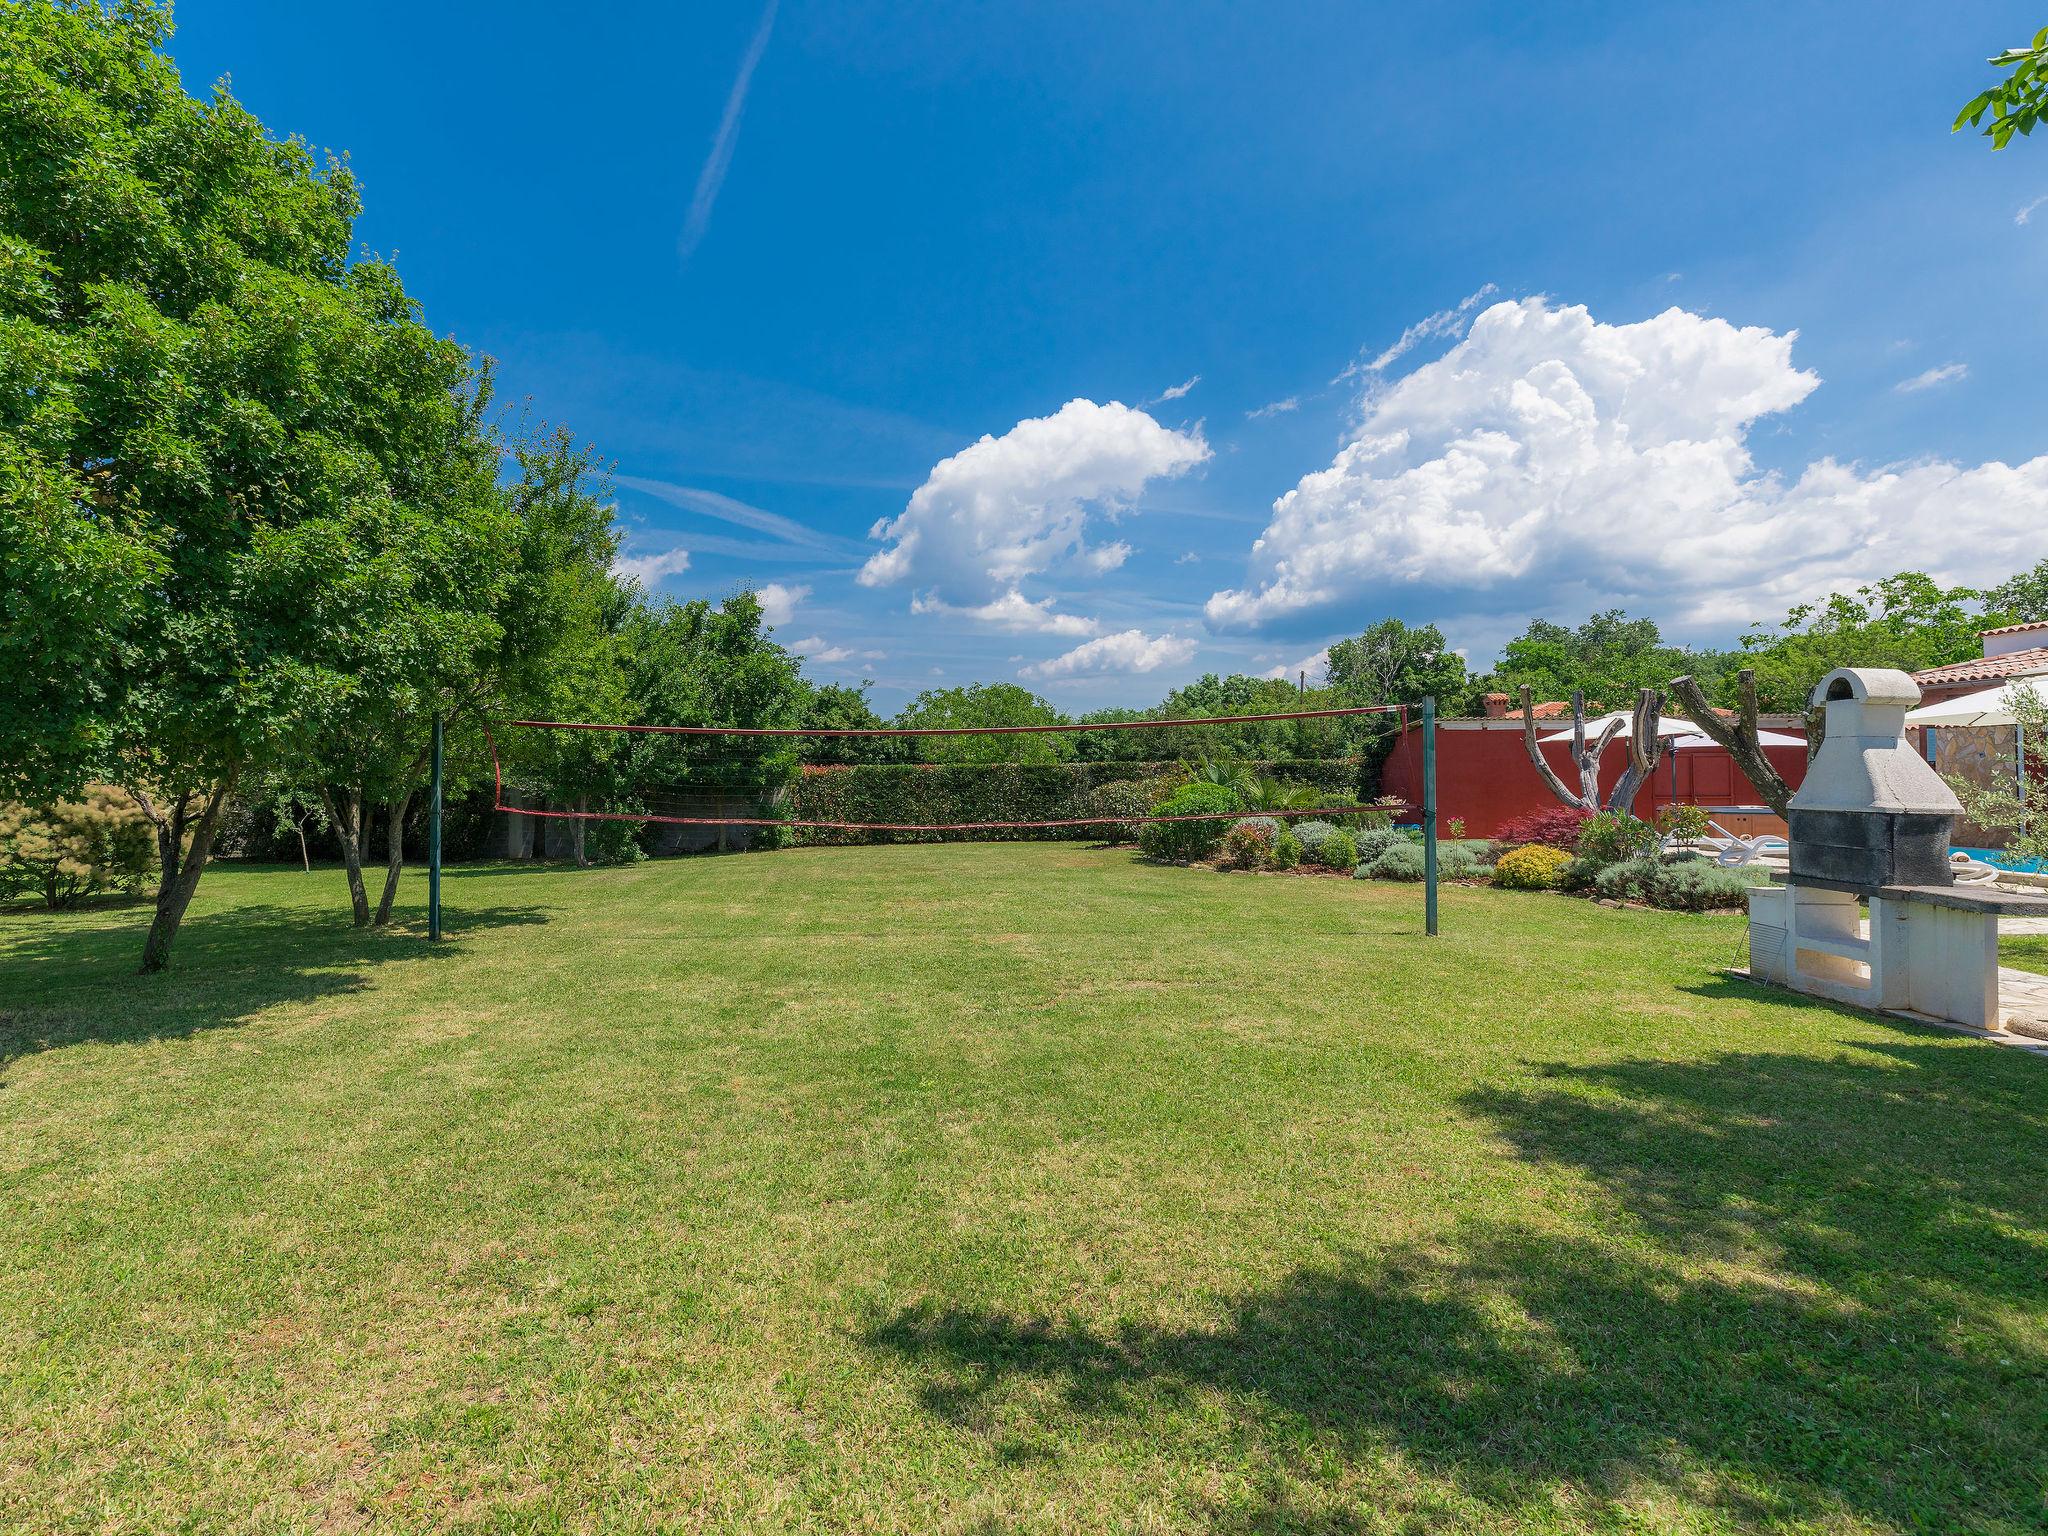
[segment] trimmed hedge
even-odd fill
[[[1047,765],[990,764],[813,766],[804,768],[786,801],[790,819],[924,824],[965,822],[1070,820],[1099,815],[1102,807],[1092,796],[1099,785],[1152,778],[1172,770],[1174,764],[1076,762]],[[1038,828],[956,833],[892,833],[797,830],[797,841],[821,844],[857,844],[908,841],[1057,840],[1101,835],[1102,827]],[[1331,792],[1355,793],[1359,787],[1359,760],[1283,760],[1255,765],[1259,771]]]

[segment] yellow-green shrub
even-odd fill
[[[1494,885],[1514,889],[1554,889],[1559,885],[1564,869],[1571,861],[1571,856],[1563,850],[1539,844],[1529,844],[1503,854],[1494,865]]]

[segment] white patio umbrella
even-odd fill
[[[1620,721],[1623,729],[1613,738],[1617,741],[1627,739],[1632,733],[1633,711],[1612,711],[1607,714],[1586,720],[1585,733],[1588,741],[1597,739],[1612,721]],[[1660,737],[1671,738],[1684,736],[1693,733],[1695,728],[1690,721],[1665,717],[1659,720],[1658,733]],[[1572,741],[1574,732],[1569,727],[1538,738],[1544,744]]]
[[[1672,751],[1698,750],[1716,747],[1718,743],[1705,734],[1690,731],[1668,743]],[[1763,747],[1778,746],[1805,746],[1804,739],[1787,733],[1758,728],[1757,735],[1758,745]]]
[[[1921,706],[1908,712],[1905,718],[1907,724],[1913,726],[2003,726],[2016,724],[2016,692],[2024,688],[2031,688],[2043,697],[2048,697],[2048,677],[2016,678],[1998,686],[1948,700]]]

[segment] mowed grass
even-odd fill
[[[2005,935],[1999,942],[2000,963],[2005,966],[2048,975],[2048,935],[2041,934]]]
[[[428,949],[411,878],[403,932],[353,932],[336,872],[212,871],[167,977],[135,978],[142,910],[0,916],[0,1528],[77,1532],[258,1531],[2037,1531],[2048,1525],[2048,1064],[2020,1052],[1799,1001],[1721,975],[1743,952],[1739,919],[1609,910],[1556,896],[1448,889],[1441,939],[1422,937],[1419,888],[1170,869],[1077,844],[807,850],[601,870],[478,868],[449,876],[450,942]]]

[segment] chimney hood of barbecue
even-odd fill
[[[1897,669],[1839,668],[1826,675],[1813,689],[1812,704],[1826,708],[1825,737],[1789,807],[1794,811],[1856,812],[1892,815],[1960,816],[1962,808],[1955,794],[1905,738],[1905,714],[1920,702],[1920,690],[1908,674]]]

